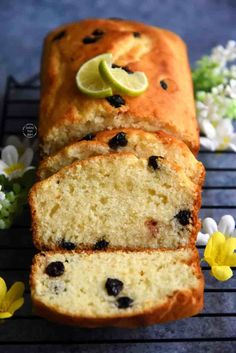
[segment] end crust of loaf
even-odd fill
[[[77,140],[90,133],[117,128],[137,128],[153,132],[160,130],[167,132],[185,142],[195,155],[199,149],[199,130],[196,117],[191,75],[185,43],[176,35],[166,30],[131,21],[118,21],[106,19],[88,19],[77,23],[68,24],[56,29],[46,37],[43,53],[41,75],[41,95],[39,133],[43,153],[48,155],[57,151],[69,143]],[[78,70],[82,64],[93,57],[107,52],[112,53],[114,63],[123,66],[127,66],[134,71],[144,71],[149,81],[149,89],[138,97],[124,96],[125,104],[118,108],[111,106],[106,99],[94,99],[81,93],[76,86],[75,77]],[[96,43],[84,44],[83,39],[91,34],[95,29],[101,29],[104,33]],[[163,89],[160,83],[164,80],[168,84],[168,90]],[[137,32],[141,33],[138,38],[133,35]]]
[[[30,280],[31,286],[31,294],[34,307],[38,315],[63,324],[87,327],[100,327],[104,326],[125,327],[129,328],[145,326],[180,319],[198,314],[203,309],[204,280],[200,269],[197,249],[181,249],[173,251],[165,251],[151,250],[132,252],[123,251],[94,253],[90,252],[63,252],[57,253],[49,252],[36,255],[33,262]],[[93,290],[98,285],[100,290],[104,292],[99,298],[96,303],[102,298],[101,307],[107,304],[102,302],[108,300],[112,310],[108,313],[97,312],[96,304],[93,312],[89,314],[84,313],[84,304],[80,302],[81,298],[86,298],[86,292],[82,295],[78,294],[76,301],[74,295],[68,292],[68,297],[59,293],[55,300],[55,294],[48,300],[47,285],[56,278],[50,278],[45,272],[45,266],[52,260],[63,260],[67,259],[68,263],[65,262],[65,273],[59,279],[66,278],[66,273],[72,261],[76,263],[74,270],[79,283],[78,287],[84,287],[80,282],[80,267],[86,266],[90,256],[94,258],[93,263],[86,273],[87,279],[93,279],[88,286]],[[108,296],[104,288],[106,276],[111,276],[119,277],[124,283],[124,292],[127,281],[131,281],[133,286],[130,290],[134,296],[134,305],[127,309],[117,309],[113,304],[117,298]],[[175,284],[171,283],[174,292],[168,291],[168,281],[163,284],[163,280],[159,281],[160,274],[170,272],[182,269],[173,278],[179,280]],[[147,276],[152,275],[149,286],[142,283],[149,280],[145,273],[140,278],[140,273],[136,272],[143,268],[147,271]],[[165,285],[168,295],[164,299],[162,290],[158,286]],[[139,291],[139,285],[146,288],[144,300]],[[73,289],[73,273],[69,273],[68,287],[72,279],[71,285]],[[102,274],[91,273],[95,269],[101,269]],[[81,258],[77,264],[76,256]],[[140,282],[135,281],[137,275]],[[79,293],[74,287],[74,293]],[[138,305],[135,301],[137,294]],[[123,262],[117,265],[118,260]]]

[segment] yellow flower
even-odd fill
[[[0,319],[3,319],[10,318],[14,313],[17,310],[23,305],[24,301],[23,295],[25,287],[23,283],[21,282],[15,282],[7,292],[7,287],[5,281],[0,276]]]
[[[228,237],[221,233],[216,231],[211,236],[208,242],[204,252],[204,259],[211,267],[211,273],[217,280],[221,281],[225,281],[233,276],[233,272],[230,267],[236,266],[236,253],[233,252],[236,248],[236,237]]]

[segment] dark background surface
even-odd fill
[[[61,1],[5,0],[0,0],[0,24],[1,28],[0,41],[0,98],[3,95],[6,76],[10,74],[20,81],[24,81],[39,71],[40,59],[43,38],[47,32],[59,25],[87,17],[118,17],[138,20],[170,29],[176,32],[188,43],[191,64],[202,55],[209,52],[212,47],[217,44],[224,44],[230,39],[236,40],[236,0],[161,0],[144,0],[140,1],[128,0],[65,0]],[[28,318],[31,314],[30,300],[12,319],[0,326],[0,343],[4,341],[6,345],[0,346],[0,353],[25,352],[50,353],[58,352],[63,353],[67,352],[144,353],[148,352],[167,353],[205,352],[210,353],[234,353],[236,349],[236,342],[222,342],[156,343],[136,343],[135,339],[150,339],[170,337],[232,337],[233,333],[235,338],[235,317],[223,318],[216,317],[202,318],[194,318],[146,329],[123,331],[108,329],[87,331],[79,329],[61,327],[36,319],[29,322]],[[29,246],[31,237],[29,231],[23,233],[22,228],[17,228],[14,235],[12,231],[1,233],[0,264],[29,268],[33,251],[23,250],[24,246]],[[227,313],[235,311],[235,294],[226,292],[218,293],[207,292],[205,296],[206,300],[205,312],[212,313],[221,311]],[[226,190],[224,194],[221,190],[205,190],[203,197],[203,204],[235,204],[236,191]],[[205,164],[211,167],[234,167],[236,162],[230,155],[214,156],[214,157],[202,155],[201,158]],[[235,185],[235,174],[226,175],[217,172],[213,175],[208,171],[206,185]],[[129,343],[95,344],[74,344],[82,338],[90,340],[93,336],[102,339],[134,337]],[[206,274],[206,288],[236,288],[236,278],[224,284],[217,282]],[[236,217],[236,210],[208,209],[202,211],[202,216],[212,216],[218,219],[224,214],[230,213]],[[7,281],[16,280],[24,280],[28,282],[26,270],[16,274],[7,272],[3,275]],[[12,240],[17,252],[8,252],[1,248],[4,244],[9,247]],[[33,344],[33,340],[38,343],[44,336],[49,344]],[[51,345],[49,341],[64,342],[63,344]],[[11,343],[14,341],[22,341],[20,345]],[[23,341],[29,341],[26,346]]]

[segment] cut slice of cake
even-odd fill
[[[188,176],[197,183],[202,182],[204,174],[204,169],[201,163],[196,159],[187,146],[187,145],[180,140],[160,131],[156,133],[151,133],[136,129],[124,129],[120,130],[116,129],[97,133],[96,135],[90,134],[84,137],[84,140],[70,144],[55,154],[44,159],[40,164],[38,171],[38,175],[41,180],[57,172],[63,167],[68,165],[77,160],[82,160],[94,156],[115,152],[131,152],[140,157],[148,158],[151,155],[156,155],[164,157],[168,160],[172,161],[182,167]]]
[[[32,226],[35,245],[40,249],[68,248],[68,242],[70,248],[90,248],[99,247],[101,242],[112,248],[174,248],[194,244],[200,224],[198,214],[201,202],[201,187],[191,181],[179,167],[165,158],[153,155],[148,158],[139,158],[131,153],[119,153],[93,157],[79,162],[75,162],[69,166],[62,168],[59,172],[48,178],[35,184],[32,188],[29,197],[32,215]]]
[[[38,314],[50,320],[72,325],[77,325],[87,327],[110,326],[131,327],[144,326],[178,319],[197,314],[203,308],[203,290],[204,285],[203,278],[199,265],[199,260],[197,250],[191,248],[168,251],[161,251],[155,250],[131,252],[126,251],[70,252],[47,252],[36,255],[32,268],[31,279],[31,292],[33,304]]]

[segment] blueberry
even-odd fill
[[[99,250],[106,249],[108,246],[109,244],[110,243],[103,239],[100,240],[95,243],[97,244],[95,244],[93,249],[95,250]]]
[[[64,264],[60,261],[54,261],[56,262],[51,262],[46,268],[45,272],[50,276],[53,277],[61,276],[64,272],[65,271]]]
[[[83,38],[82,42],[85,44],[91,44],[96,42],[102,37],[100,36],[96,36],[90,37],[92,36],[87,36]]]
[[[169,89],[168,88],[168,84],[163,80],[161,80],[160,83],[161,87],[165,90]]]
[[[127,73],[132,74],[133,72],[127,65],[125,66],[124,66],[121,68],[127,72]]]
[[[130,69],[129,68],[126,64],[126,66],[121,66],[114,63],[112,64],[112,68],[121,68],[128,73],[131,74],[134,72]]]
[[[66,35],[66,31],[64,30],[62,31],[61,31],[54,36],[52,40],[52,41],[56,41],[61,39]]]
[[[92,33],[93,36],[100,36],[104,35],[104,31],[100,29],[95,29]]]
[[[108,295],[112,296],[116,296],[120,293],[123,288],[123,282],[117,279],[108,278],[106,282],[105,287],[107,291]]]
[[[120,147],[125,147],[128,143],[128,141],[126,137],[126,133],[123,132],[119,132],[121,133],[116,134],[113,138],[109,140],[108,144],[110,148],[115,150]]]
[[[141,37],[141,33],[136,31],[134,33],[133,31],[133,36],[136,38],[140,38]]]
[[[77,247],[76,246],[73,242],[66,241],[63,239],[60,244],[60,247],[67,250],[73,250]]]
[[[160,167],[158,163],[160,159],[163,159],[163,157],[159,156],[150,156],[148,160],[148,166],[154,169],[155,170],[160,169]]]
[[[128,308],[132,306],[133,300],[131,298],[127,297],[123,296],[125,297],[121,297],[117,299],[118,308],[120,309],[124,309]]]
[[[114,63],[112,64],[112,68],[120,68],[122,67]]]
[[[189,224],[190,222],[191,216],[191,212],[188,210],[181,210],[175,217],[176,219],[177,217],[177,219],[181,225],[185,226]]]
[[[118,108],[122,106],[123,105],[125,105],[125,101],[120,95],[116,94],[116,95],[109,96],[105,99],[109,102],[110,105],[116,107],[114,108]]]
[[[90,133],[86,135],[80,140],[83,141],[84,140],[89,141],[94,139],[96,135],[92,133]]]

